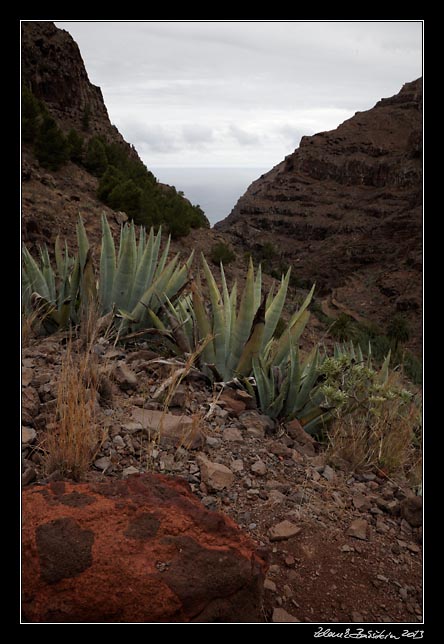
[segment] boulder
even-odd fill
[[[60,481],[25,489],[22,493],[22,565],[23,617],[26,622],[92,623],[262,622],[261,601],[266,565],[256,552],[254,543],[229,517],[208,510],[192,495],[186,482],[154,474],[132,475],[126,480],[76,484]]]

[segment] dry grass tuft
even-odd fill
[[[94,328],[94,313],[92,312],[80,330],[81,348],[78,353],[74,353],[74,342],[70,334],[62,362],[57,395],[56,415],[53,430],[49,432],[44,444],[45,456],[45,469],[48,475],[58,470],[63,476],[77,480],[83,479],[105,437],[102,430],[96,422],[95,412],[101,380],[96,356],[92,350],[95,339]]]
[[[386,402],[378,412],[356,413],[338,419],[329,430],[326,456],[330,462],[356,472],[374,469],[380,474],[408,481],[413,486],[418,486],[422,479],[422,434],[421,411],[414,402],[407,404],[394,399]]]

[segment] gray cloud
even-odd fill
[[[150,159],[175,166],[202,162],[206,165],[259,163],[270,168],[296,147],[302,135],[333,128],[359,110],[369,109],[381,98],[396,94],[403,84],[420,76],[422,71],[422,23],[413,21],[159,21],[97,22],[79,21],[55,23],[70,32],[80,47],[91,81],[101,87],[111,119],[129,141],[150,151]]]
[[[249,146],[260,145],[261,141],[261,137],[256,133],[247,130],[239,126],[234,123],[231,123],[228,129],[231,136],[241,145],[245,145]]]

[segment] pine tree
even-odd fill
[[[78,164],[82,163],[83,159],[83,153],[84,141],[82,136],[78,134],[77,130],[71,129],[68,134],[67,139],[68,146],[69,150],[69,157],[73,162]]]
[[[68,160],[69,156],[69,150],[67,140],[53,118],[49,115],[45,115],[39,129],[35,143],[35,154],[40,164],[44,167],[52,170],[56,170]]]
[[[106,171],[108,164],[108,160],[103,142],[98,137],[94,137],[89,140],[87,148],[86,157],[84,163],[85,168],[92,174],[99,177]]]
[[[21,115],[22,129],[21,128],[22,136],[22,140],[25,142],[32,142],[34,141],[38,131],[40,111],[39,103],[29,88],[25,84],[22,88]]]

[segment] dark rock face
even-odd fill
[[[270,240],[279,251],[282,259],[295,267],[298,277],[316,283],[321,294],[337,288],[336,299],[361,316],[375,318],[383,308],[386,320],[403,306],[395,302],[408,296],[415,305],[404,309],[417,332],[417,338],[421,336],[422,206],[422,78],[406,84],[396,96],[379,101],[373,109],[357,113],[335,130],[301,138],[300,146],[281,163],[251,184],[228,217],[216,225],[216,229],[226,232],[243,245],[253,249]],[[351,275],[354,281],[351,289],[346,287]]]
[[[28,84],[35,96],[44,102],[50,111],[64,129],[74,128],[81,131],[83,117],[87,111],[89,123],[88,134],[103,134],[113,141],[127,144],[115,127],[111,125],[100,88],[90,83],[78,46],[68,32],[57,28],[52,22],[22,22],[22,81]]]
[[[253,542],[227,516],[206,510],[190,492],[187,483],[158,475],[136,475],[127,479],[94,484],[77,484],[60,482],[23,489],[22,514],[22,560],[23,618],[30,622],[260,622],[263,581],[267,566],[257,553]]]

